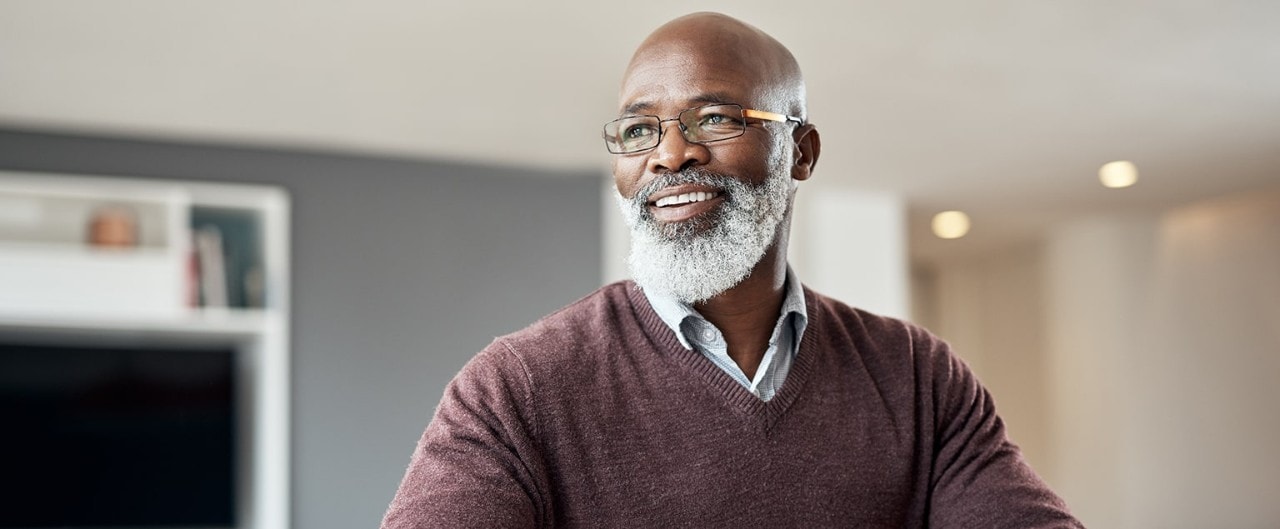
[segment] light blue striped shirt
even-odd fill
[[[807,316],[803,287],[789,266],[786,279],[785,295],[779,317],[769,340],[768,347],[753,378],[749,379],[727,352],[727,344],[720,330],[702,316],[691,306],[659,293],[644,292],[660,319],[675,333],[680,342],[686,349],[697,350],[750,392],[765,401],[772,399],[783,384],[792,364],[807,325]]]

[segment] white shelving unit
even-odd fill
[[[278,187],[26,173],[0,171],[0,338],[65,343],[167,345],[180,344],[231,346],[237,351],[238,458],[236,504],[237,529],[285,529],[289,527],[289,197]],[[198,296],[200,281],[193,269],[192,220],[208,213],[230,218],[249,228],[252,256],[238,272],[253,274],[228,281],[237,290],[225,306],[202,306]],[[137,217],[136,244],[126,249],[98,249],[85,242],[86,220],[95,210],[107,206],[125,207]]]

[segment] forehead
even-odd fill
[[[651,46],[641,50],[633,59],[624,77],[619,98],[619,110],[621,114],[641,112],[646,113],[670,112],[706,103],[737,103],[749,107],[755,105],[763,83],[759,70],[737,50],[715,50],[679,42],[667,44]]]

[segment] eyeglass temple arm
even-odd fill
[[[797,124],[803,125],[803,121],[799,118],[782,114],[765,111],[750,109],[743,109],[743,115],[746,117],[781,122],[791,121]]]

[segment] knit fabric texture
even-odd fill
[[[908,323],[863,312],[805,289],[809,323],[788,378],[774,399],[762,402],[698,352],[685,349],[632,282],[613,283],[518,332],[497,339],[476,356],[455,376],[418,444],[406,474],[384,518],[382,529],[437,528],[649,527],[962,528],[1079,528],[1061,500],[1036,476],[1007,437],[988,393],[943,341]]]

